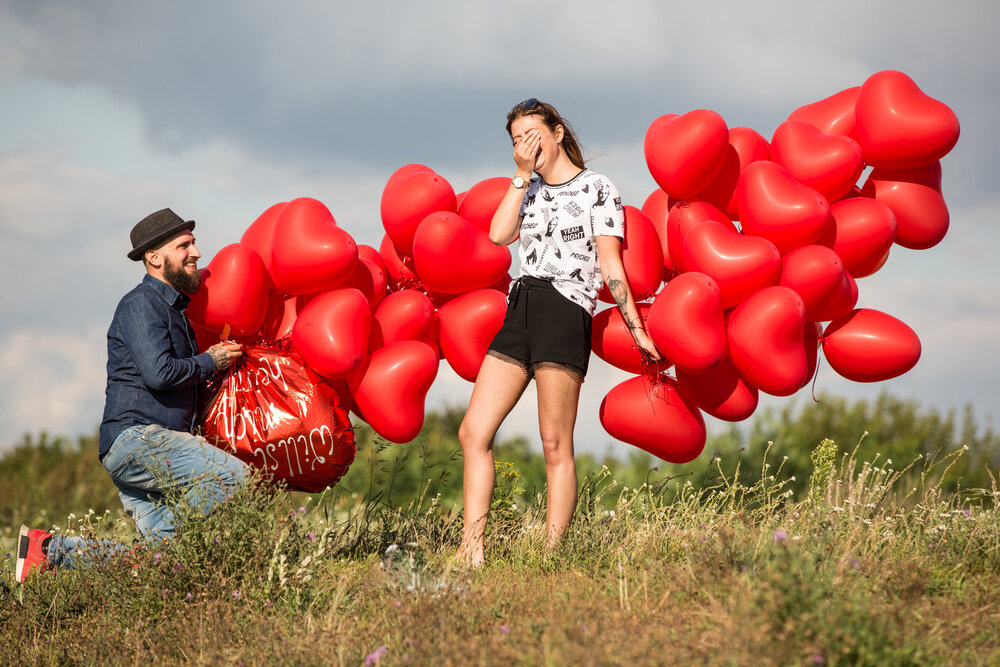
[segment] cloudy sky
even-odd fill
[[[912,372],[889,382],[863,386],[842,380],[824,363],[816,388],[849,397],[873,396],[883,389],[943,410],[972,403],[981,423],[996,423],[1000,401],[1000,273],[993,258],[1000,241],[997,223],[1000,140],[997,123],[1000,6],[991,0],[946,3],[911,0],[813,2],[598,2],[582,0],[511,5],[464,2],[189,2],[0,0],[0,307],[0,449],[15,443],[25,432],[73,435],[95,431],[103,409],[107,328],[118,299],[141,278],[141,268],[125,259],[131,225],[164,205],[196,221],[203,266],[272,203],[302,196],[320,198],[358,242],[377,246],[383,234],[378,212],[381,189],[393,169],[411,162],[428,164],[461,191],[483,178],[514,173],[503,115],[516,101],[533,96],[552,102],[576,127],[593,168],[609,175],[630,204],[639,206],[655,187],[641,155],[644,130],[659,115],[709,107],[733,126],[750,126],[768,137],[793,109],[855,85],[879,70],[900,69],[957,113],[963,128],[958,146],[943,160],[945,196],[951,212],[951,231],[940,245],[924,252],[896,248],[880,273],[860,281],[861,305],[887,311],[911,325],[923,341],[923,357]],[[603,452],[611,441],[598,424],[597,409],[604,394],[625,376],[596,359],[584,390],[577,436],[579,448]],[[472,387],[443,365],[427,404],[466,403]],[[537,439],[533,394],[528,393],[504,429]],[[797,399],[767,399],[768,406],[809,400],[805,392]]]

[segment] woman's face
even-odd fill
[[[543,121],[540,115],[527,115],[516,118],[512,123],[510,131],[513,145],[515,149],[519,143],[528,137],[530,133],[537,133],[540,139],[540,144],[535,163],[534,171],[541,173],[547,165],[551,166],[555,164],[559,155],[564,130],[560,124],[554,133]]]

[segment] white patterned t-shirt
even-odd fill
[[[549,185],[538,176],[531,178],[519,211],[522,218],[519,243],[520,275],[551,280],[558,291],[593,315],[596,307],[597,295],[603,284],[595,243],[595,236],[608,235],[624,238],[624,213],[620,195],[614,185],[603,175],[585,169],[569,181],[559,185]]]

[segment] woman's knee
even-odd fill
[[[559,433],[548,434],[542,433],[541,435],[543,452],[547,466],[551,467],[574,462],[573,443],[572,436]]]

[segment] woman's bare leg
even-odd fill
[[[558,543],[571,521],[577,498],[577,481],[574,457],[574,446],[573,437],[581,384],[580,379],[561,369],[549,368],[536,368],[535,375],[538,399],[539,425],[545,459],[548,484],[547,519],[547,546],[552,549]]]

